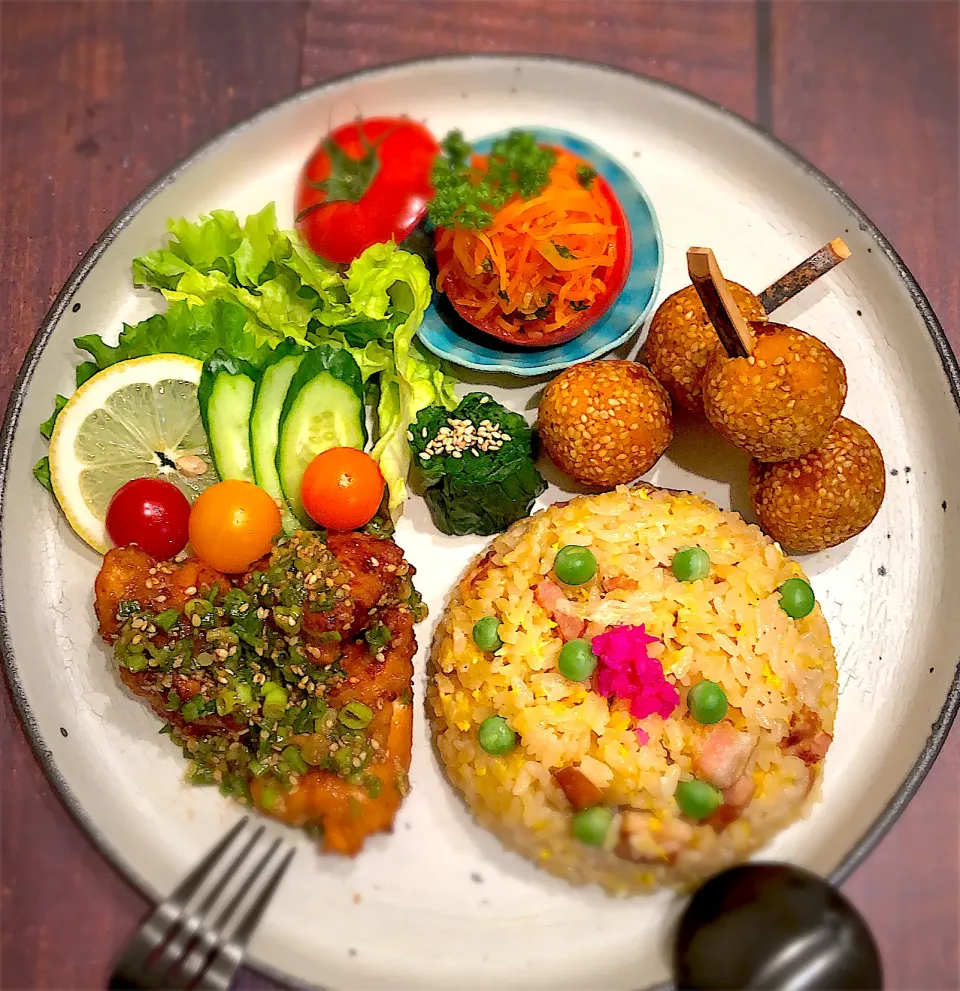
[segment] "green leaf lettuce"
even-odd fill
[[[405,434],[420,410],[430,405],[456,406],[453,381],[437,360],[412,341],[431,299],[430,276],[421,258],[390,243],[372,245],[343,272],[312,254],[295,232],[279,232],[273,204],[240,224],[234,215],[218,210],[193,225],[182,219],[169,224],[174,237],[168,249],[134,261],[134,278],[161,289],[172,303],[201,305],[213,300],[234,302],[243,307],[264,341],[286,337],[311,345],[333,345],[347,349],[356,360],[365,382],[374,380],[378,388],[376,443],[372,452],[389,487],[389,510],[396,511],[405,499],[410,456]]]
[[[389,487],[389,509],[395,513],[405,498],[410,455],[405,433],[420,411],[428,406],[455,407],[454,381],[437,360],[413,340],[431,298],[430,277],[422,258],[388,243],[371,246],[345,270],[313,255],[296,232],[281,231],[278,225],[273,203],[242,221],[231,211],[215,210],[195,221],[179,218],[168,221],[168,244],[133,260],[133,283],[159,290],[169,303],[166,312],[123,327],[116,345],[108,345],[96,334],[76,338],[76,346],[91,356],[76,369],[78,386],[98,371],[122,360],[160,353],[180,353],[206,362],[217,350],[259,368],[272,348],[288,337],[308,348],[323,344],[347,350],[357,363],[368,395],[375,397],[377,411],[373,452]],[[42,428],[50,431],[61,404]]]

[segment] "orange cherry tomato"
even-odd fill
[[[266,491],[249,482],[240,480],[227,480],[211,486],[202,493],[192,507],[189,522],[190,541],[197,556],[215,569],[225,573],[242,573],[255,561],[270,551],[272,539],[281,531],[281,514],[276,504]]]
[[[320,525],[329,529],[343,531],[354,530],[369,522],[380,506],[385,486],[385,481],[376,462],[364,452],[351,448],[342,447],[328,450],[316,456],[307,467],[301,483],[301,496],[304,507],[309,516]]]

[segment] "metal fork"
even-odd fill
[[[244,954],[246,947],[296,850],[278,836],[264,855],[255,860],[251,855],[266,828],[262,824],[246,839],[249,817],[243,816],[163,903],[150,915],[127,946],[107,987],[132,991],[162,991],[195,988],[204,991],[227,991]],[[227,853],[241,839],[240,852],[230,860]],[[275,865],[261,878],[271,861]],[[220,902],[226,903],[216,912]]]

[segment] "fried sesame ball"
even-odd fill
[[[539,435],[545,449],[559,469],[581,483],[600,488],[610,488],[631,481],[649,470],[658,460],[672,440],[673,430],[669,395],[649,370],[639,363],[623,360],[602,360],[572,365],[548,384],[539,406]]]
[[[843,364],[827,345],[804,331],[778,324],[754,322],[755,343],[750,357],[730,359],[722,349],[715,353],[708,364],[703,380],[704,413],[712,426],[732,443],[762,461],[782,461],[801,456],[821,445],[842,410],[847,390],[846,376]]]
[[[865,529],[879,512],[885,490],[885,467],[880,449],[867,430],[851,420],[839,417],[821,447],[796,459],[774,463],[762,463],[753,458],[749,469],[751,503],[762,528],[784,547],[801,552],[819,551],[840,544]]]
[[[713,354],[720,346],[720,342],[695,289],[692,285],[672,294],[657,308],[641,353],[641,359],[668,390],[675,402],[694,412],[703,412],[701,382],[705,368]],[[761,321],[767,316],[757,297],[743,286],[728,280],[727,285],[734,301],[746,319]]]

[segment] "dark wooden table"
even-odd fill
[[[4,298],[0,380],[4,403],[23,355],[53,297],[85,250],[124,205],[177,160],[223,129],[297,90],[355,69],[425,55],[479,51],[542,52],[589,58],[660,77],[709,97],[769,128],[841,184],[890,238],[924,288],[956,348],[960,352],[958,58],[958,5],[948,2],[626,2],[323,0],[317,2],[9,3],[2,4],[2,67],[0,271]],[[102,860],[56,799],[33,758],[5,693],[0,693],[0,796],[2,807],[0,963],[4,988],[102,988],[115,955],[148,907],[143,898]],[[889,988],[958,989],[960,727],[902,818],[845,887],[871,923],[882,948]],[[239,980],[245,988],[272,986],[248,971]]]

